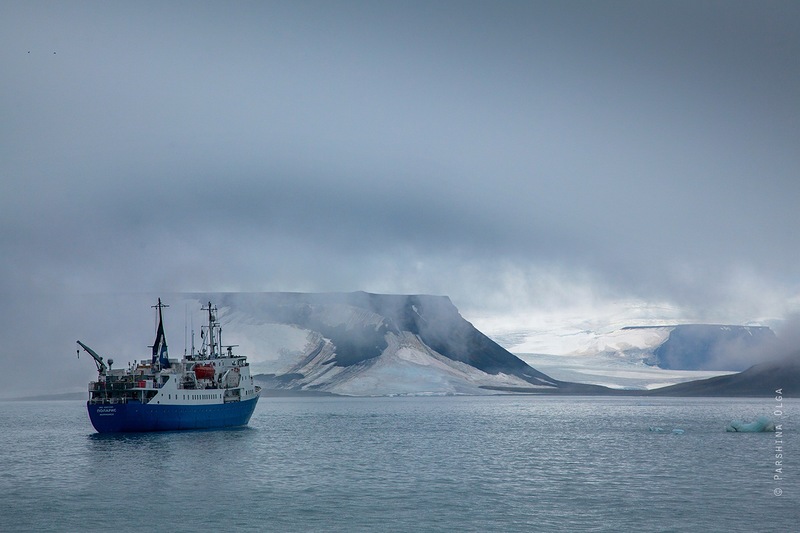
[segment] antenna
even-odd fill
[[[226,345],[222,347],[226,348],[228,358],[229,357],[233,357],[232,348],[234,347],[238,347],[239,345],[237,344],[233,344],[235,345]]]
[[[184,359],[187,355],[188,339],[188,333],[187,329],[188,325],[188,301],[185,305],[185,309],[184,332]]]

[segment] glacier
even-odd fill
[[[558,380],[597,385],[618,389],[654,389],[691,381],[732,374],[760,361],[769,353],[776,337],[769,328],[760,326],[736,326],[705,324],[664,324],[657,319],[623,321],[625,317],[618,317],[618,321],[606,324],[584,320],[561,324],[545,321],[539,326],[531,325],[520,327],[519,323],[509,321],[510,326],[498,321],[485,321],[483,330],[500,344],[532,366]]]
[[[647,364],[635,358],[619,357],[609,353],[577,355],[532,354],[515,352],[515,354],[529,364],[555,379],[561,381],[597,385],[620,390],[652,390],[676,384],[724,375],[736,374],[731,371],[704,371],[668,370]]]

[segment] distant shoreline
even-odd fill
[[[0,398],[0,402],[36,401],[76,401],[80,400],[83,401],[88,400],[89,396],[88,393],[80,392],[75,392],[73,393],[69,393],[53,394],[30,396],[14,398]]]

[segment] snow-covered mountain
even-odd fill
[[[612,362],[649,365],[669,370],[739,371],[761,361],[771,354],[777,338],[770,328],[761,326],[719,325],[708,324],[682,324],[678,325],[629,326],[607,331],[595,331],[585,330],[566,333],[553,344],[557,349],[553,350],[541,346],[543,340],[534,332],[505,333],[494,336],[500,344],[515,353],[533,353],[530,347],[535,346],[549,355],[559,355],[573,357],[593,357]]]
[[[194,295],[188,308],[212,301],[219,307],[224,341],[238,343],[237,352],[247,355],[264,388],[291,391],[317,391],[356,396],[399,395],[484,394],[502,391],[605,393],[587,386],[601,385],[615,389],[649,389],[731,373],[746,364],[747,339],[764,341],[775,336],[768,328],[732,326],[658,325],[589,329],[568,328],[543,332],[499,331],[485,335],[462,317],[447,296],[381,295],[359,292],[311,294],[297,293],[233,293]],[[548,344],[560,348],[545,355],[528,351],[532,346],[540,348]]]
[[[626,326],[624,322],[615,325],[583,324],[579,327],[561,326],[512,330],[506,329],[487,330],[487,334],[507,349],[538,369],[558,380],[599,385],[615,388],[650,389],[732,373],[769,359],[775,355],[776,337],[769,327],[696,324],[681,324],[659,325],[659,321],[651,320],[648,325]]]
[[[248,356],[263,385],[268,388],[302,391],[322,391],[346,395],[391,395],[486,394],[491,389],[520,389],[553,391],[563,385],[531,367],[480,332],[465,320],[447,297],[427,296],[383,295],[356,292],[316,294],[288,293],[244,293],[200,295],[198,301],[213,300],[218,307],[224,339],[239,343],[238,351]]]

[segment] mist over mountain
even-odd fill
[[[518,387],[557,390],[560,383],[532,367],[494,342],[465,320],[447,297],[420,295],[381,295],[362,292],[347,293],[243,293],[211,295],[219,307],[227,337],[231,329],[236,339],[243,339],[252,355],[256,372],[262,371],[258,378],[266,388],[300,391],[318,391],[356,395],[419,394],[480,394],[497,387]]]
[[[741,373],[651,390],[616,390],[591,381],[557,379],[539,371],[489,338],[462,317],[448,297],[424,295],[389,295],[356,292],[348,293],[220,293],[193,296],[201,301],[211,300],[218,306],[225,338],[239,343],[239,352],[249,356],[256,378],[267,394],[306,393],[363,396],[523,393],[610,394],[724,395],[770,395],[773,381],[784,375],[787,388],[793,388],[796,365],[766,365]],[[596,345],[621,356],[622,365],[616,368],[624,374],[631,371],[623,361],[636,362],[641,369],[645,357],[653,362],[663,356],[663,364],[702,367],[715,360],[712,355],[733,350],[756,349],[775,337],[768,328],[696,325],[621,328]]]
[[[743,370],[755,363],[762,361],[773,352],[777,339],[772,330],[767,327],[739,326],[733,325],[687,324],[674,326],[666,340],[653,351],[653,364],[665,369],[690,370]]]

